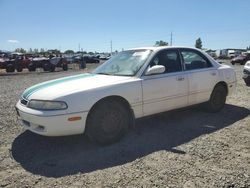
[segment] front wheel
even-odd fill
[[[214,112],[212,113],[219,112],[224,106],[226,101],[227,91],[225,86],[221,85],[216,85],[210,97],[210,99],[206,104],[206,109],[210,112]]]
[[[129,126],[129,113],[128,111],[120,102],[116,101],[104,101],[100,103],[91,111],[89,116],[87,120],[87,126],[86,131],[87,135],[91,141],[101,145],[106,145],[117,141],[124,135],[127,130]]]

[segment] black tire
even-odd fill
[[[50,70],[48,71],[53,72],[55,71],[55,65],[51,64],[50,66]]]
[[[23,70],[24,69],[20,66],[19,66],[16,68],[17,72],[22,72]]]
[[[28,66],[28,70],[31,72],[35,71],[36,70],[36,66],[32,63],[31,62]]]
[[[235,65],[235,62],[231,62],[232,65]]]
[[[210,99],[206,104],[206,109],[210,112],[214,113],[218,112],[224,107],[226,100],[227,94],[227,90],[225,86],[223,85],[216,85],[210,97]]]
[[[87,124],[86,133],[90,140],[96,143],[101,145],[105,145],[110,144],[119,140],[120,140],[127,130],[129,126],[130,114],[128,110],[124,106],[121,102],[115,100],[113,101],[109,100],[98,103],[90,113],[87,119]]]
[[[43,66],[43,70],[46,71],[50,71],[50,65],[47,63],[46,62]]]
[[[68,65],[67,64],[63,64],[62,69],[65,71],[69,70],[68,69]]]
[[[14,65],[10,64],[9,63],[6,67],[6,71],[7,73],[12,72],[16,71],[15,70],[15,69]]]
[[[15,70],[18,72],[22,72],[23,70],[23,68],[21,67],[19,67]]]

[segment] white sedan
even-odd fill
[[[222,109],[226,101],[226,97],[234,91],[236,84],[236,78],[234,70],[228,66],[219,64],[215,60],[205,53],[197,49],[182,47],[151,47],[149,48],[139,48],[123,51],[100,66],[91,73],[77,75],[54,80],[38,84],[26,89],[17,103],[16,108],[21,124],[27,129],[38,134],[48,136],[59,136],[86,133],[91,140],[101,144],[107,144],[118,140],[134,122],[135,118],[139,118],[158,113],[201,103],[205,103],[207,108],[211,112],[217,112]]]

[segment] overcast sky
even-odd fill
[[[250,45],[250,21],[249,17],[250,9],[250,0],[242,0],[238,1],[234,0],[66,0],[0,0],[0,16],[1,20],[0,33],[0,49],[5,50],[12,50],[19,47],[27,49],[31,48],[60,49],[63,51],[69,49],[78,50],[79,46],[84,50],[89,51],[110,51],[110,40],[113,40],[113,50],[119,50],[133,47],[152,46],[158,40],[170,41],[170,33],[173,32],[173,45],[182,46],[194,46],[195,41],[199,36],[202,39],[204,48],[220,49],[221,48],[245,48]]]

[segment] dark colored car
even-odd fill
[[[43,68],[45,72],[46,71],[54,72],[56,67],[60,67],[65,71],[69,70],[68,69],[68,63],[66,59],[61,57],[52,57],[50,58],[40,57],[38,58],[34,58],[30,64],[28,66],[29,71],[35,71],[37,67],[38,68]]]
[[[85,62],[88,63],[99,63],[100,62],[99,59],[93,56],[85,56],[83,57]]]
[[[250,61],[250,54],[246,54],[248,55],[240,55],[232,59],[231,64],[234,65],[237,63],[242,64],[240,65],[244,65],[249,59]]]
[[[31,61],[32,60],[25,55],[11,54],[13,55],[5,56],[5,58],[2,58],[0,62],[0,69],[5,69],[7,73],[11,72],[15,72],[15,69],[18,72],[22,72],[23,68],[27,68]]]

